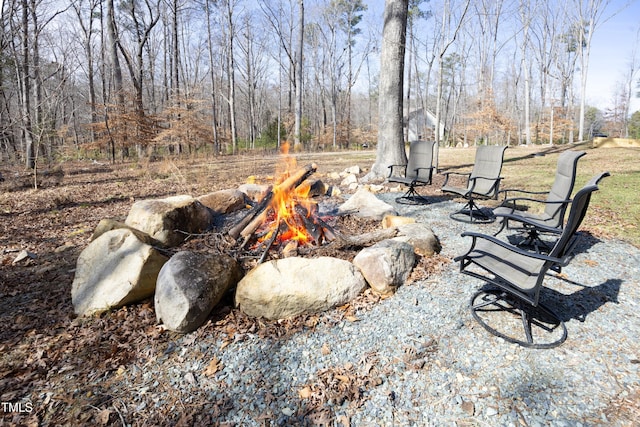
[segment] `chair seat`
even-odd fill
[[[401,183],[407,185],[418,185],[422,184],[426,185],[430,184],[430,181],[424,180],[422,180],[418,178],[402,177],[398,176],[392,176],[388,178],[388,182],[392,182]]]
[[[534,288],[537,284],[541,269],[546,261],[518,254],[488,240],[479,240],[474,249],[466,256],[469,260],[490,272],[496,276],[509,278],[509,283],[523,291],[528,291]]]
[[[551,229],[555,229],[558,227],[557,218],[554,218],[545,213],[539,214],[530,213],[526,211],[516,211],[515,216],[513,209],[508,207],[498,207],[492,210],[496,217],[505,217],[525,223],[529,223],[533,226],[538,226],[547,227]]]
[[[457,194],[463,197],[468,194],[469,190],[468,188],[456,187],[448,185],[445,185],[440,189],[444,192],[448,192]]]

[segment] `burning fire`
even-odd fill
[[[261,242],[268,241],[274,238],[274,233],[278,233],[275,238],[279,242],[295,241],[301,244],[317,240],[310,232],[316,227],[311,217],[313,212],[317,211],[317,204],[309,197],[310,185],[306,180],[297,186],[292,186],[287,182],[297,170],[297,163],[294,157],[289,155],[289,145],[286,141],[282,146],[281,152],[283,156],[277,180],[272,190],[273,195],[270,205],[270,214],[258,234],[262,236],[257,240]]]

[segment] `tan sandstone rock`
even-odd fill
[[[183,242],[188,233],[200,233],[206,230],[213,222],[213,213],[200,202],[188,195],[184,195],[158,199],[143,200],[133,203],[124,224],[142,231],[169,247],[174,247]]]
[[[259,265],[245,276],[239,283],[236,290],[235,304],[242,311],[250,316],[271,319],[287,318],[305,313],[320,312],[348,302],[357,296],[366,286],[365,279],[357,268],[348,261],[330,257],[308,258],[291,257],[272,261]]]
[[[141,241],[132,230],[124,229],[117,229],[106,232],[88,245],[81,253],[77,261],[75,276],[72,286],[71,295],[75,313],[79,315],[89,315],[93,313],[104,311],[144,299],[152,295],[155,289],[156,279],[161,268],[168,258],[149,245]]]

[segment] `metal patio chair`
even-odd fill
[[[501,190],[500,193],[505,193],[505,198],[501,205],[493,210],[493,215],[501,221],[501,228],[493,235],[497,235],[506,229],[520,231],[526,236],[519,245],[524,246],[533,246],[537,252],[550,249],[546,242],[540,238],[540,234],[552,234],[557,235],[561,233],[564,225],[565,214],[571,201],[571,196],[575,183],[578,160],[587,153],[585,151],[568,151],[562,152],[558,158],[554,182],[550,190],[546,192],[538,192],[514,189]],[[518,203],[525,202],[544,207],[544,211],[538,214],[518,209]],[[509,192],[520,194],[516,197],[508,197]],[[546,199],[535,198],[545,195]]]
[[[487,213],[476,204],[475,200],[480,199],[484,199],[497,198],[500,182],[502,178],[500,175],[503,163],[504,153],[506,146],[480,146],[477,148],[473,170],[469,173],[449,172],[445,173],[445,181],[441,190],[446,193],[452,193],[464,198],[468,201],[463,208],[450,214],[451,219],[466,222],[490,222],[494,220],[493,215]],[[449,183],[449,178],[455,175],[467,177],[465,186],[459,187]]]
[[[545,275],[556,266],[566,266],[571,261],[573,249],[579,236],[577,231],[586,213],[592,193],[598,189],[598,181],[610,173],[606,172],[596,176],[577,193],[572,202],[567,222],[558,240],[548,255],[527,251],[491,236],[473,232],[466,232],[461,235],[473,238],[469,251],[453,260],[460,263],[460,272],[485,281],[487,285],[474,294],[470,304],[473,317],[489,332],[510,342],[532,348],[551,348],[559,345],[566,340],[567,330],[563,320],[539,301]]]
[[[389,175],[387,179],[388,182],[394,182],[403,184],[409,187],[406,193],[395,200],[399,203],[412,204],[423,203],[427,203],[428,199],[421,195],[416,191],[416,187],[424,186],[431,184],[434,167],[433,164],[433,151],[435,142],[431,141],[414,141],[410,143],[410,149],[408,161],[407,165],[393,165],[389,166]]]

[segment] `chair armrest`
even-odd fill
[[[547,204],[566,204],[571,203],[571,200],[547,201],[533,198],[523,197],[514,197],[512,198],[504,199],[499,207],[509,207],[512,208],[512,212],[516,210],[515,207],[516,202],[522,201],[523,202],[529,202]],[[509,203],[513,203],[513,206],[507,206]]]
[[[470,177],[471,173],[472,172],[444,172],[443,175],[445,176],[445,180],[443,184],[443,186],[446,186],[451,175],[463,176]]]
[[[393,173],[395,168],[402,168],[404,172],[404,175],[406,175],[406,169],[407,165],[406,164],[402,165],[403,164],[399,164],[397,165],[392,165],[388,166],[389,170],[389,174],[388,177],[390,177],[394,176]]]
[[[508,195],[509,192],[525,194],[530,195],[540,195],[540,196],[549,194],[549,191],[531,191],[527,190],[517,189],[513,188],[515,189],[504,189],[499,191],[498,194],[504,193],[504,199],[505,201],[509,198]],[[519,197],[524,197],[522,196],[516,196]]]
[[[455,257],[453,261],[457,262],[465,258],[472,251],[475,246],[477,239],[483,239],[500,246],[514,253],[532,258],[553,262],[558,264],[562,264],[563,260],[559,258],[550,256],[542,253],[533,252],[525,250],[496,238],[492,236],[468,231],[461,234],[462,237],[472,237],[473,241],[470,249],[465,254]]]

